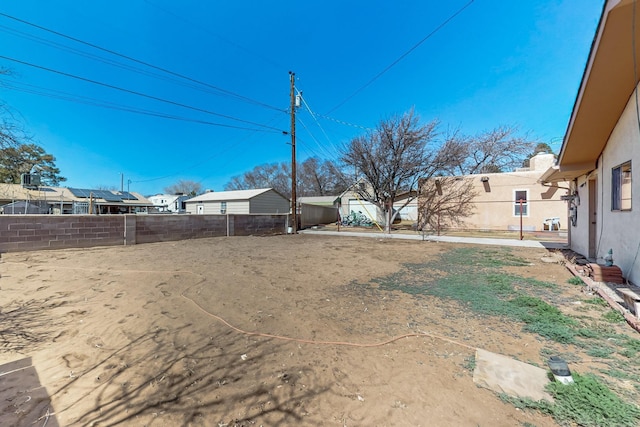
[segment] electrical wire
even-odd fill
[[[202,86],[191,83],[168,76],[116,61],[70,47],[48,40],[39,37],[2,26],[0,26],[0,30],[29,40],[83,57],[115,67],[136,73],[142,75],[173,83],[178,85],[218,96],[227,96],[233,99],[236,99],[219,91],[212,90]],[[285,109],[280,111],[286,112]]]
[[[285,112],[286,110],[276,107],[267,104],[210,84],[158,66],[146,62],[97,45],[44,27],[12,16],[4,13],[0,12],[0,16],[7,18],[38,29],[53,34],[110,54],[165,73],[215,90],[238,99],[258,105],[267,108]]]
[[[325,130],[319,122],[316,117],[314,113],[309,106],[306,100],[302,95],[302,92],[298,91],[296,87],[299,97],[306,109],[309,113],[318,127],[319,127],[328,143],[335,152],[339,151]],[[318,141],[314,138],[318,143],[320,147],[324,148]]]
[[[316,112],[312,113],[317,117],[319,117],[340,124],[360,129],[367,131],[375,131],[373,130],[375,129],[364,126],[356,124],[355,124],[341,120],[325,115]]]
[[[260,132],[265,132],[276,133],[276,131],[230,125],[168,114],[150,110],[127,106],[97,99],[46,88],[39,86],[23,83],[0,81],[0,86],[7,89],[56,99],[120,111],[173,120],[196,123],[205,125]]]
[[[0,59],[3,59],[31,67],[75,79],[130,94],[180,107],[216,116],[273,130],[286,134],[286,131],[265,125],[227,115],[196,107],[147,94],[98,81],[79,76],[50,68],[31,63],[2,55],[0,55]]]
[[[306,125],[302,119],[298,117],[296,117],[297,122],[299,122],[307,132],[311,138],[316,144],[318,148],[322,151],[327,158],[332,159],[332,160],[336,158],[335,153],[333,154],[329,152],[327,148],[323,147],[322,145],[307,126]]]
[[[218,150],[212,155],[208,157],[177,172],[165,176],[142,180],[130,181],[133,183],[144,183],[158,181],[165,179],[172,178],[176,177],[189,170],[192,170],[197,167],[203,165],[207,163],[214,158],[222,155],[229,151],[233,148],[237,148],[237,144],[244,142],[253,136],[253,133],[249,133],[247,136],[236,142],[236,144],[226,143],[224,145],[226,148],[223,150]],[[203,184],[201,183],[212,175],[208,175],[201,178],[197,181],[195,181],[199,184]],[[272,118],[269,122],[273,122],[273,121],[282,116],[278,115]],[[261,130],[257,129],[253,129],[254,132],[262,132]]]
[[[326,114],[329,114],[339,108],[357,95],[373,83],[379,78],[400,62],[403,59],[443,28],[460,14],[473,3],[474,0],[471,0],[444,21],[417,43],[398,57],[398,58],[358,89],[327,112]]]

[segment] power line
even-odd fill
[[[296,119],[303,127],[307,132],[311,138],[328,159],[332,159],[336,157],[334,154],[332,154],[324,147],[322,145],[302,120],[298,117]],[[309,147],[308,146],[309,151],[310,151],[317,156],[318,155],[314,150]]]
[[[355,124],[341,120],[325,115],[316,112],[312,113],[317,117],[319,117],[340,124],[360,129],[367,131],[372,131],[375,129],[367,127],[361,125]]]
[[[1,30],[7,33],[45,45],[51,47],[106,64],[143,75],[174,83],[179,85],[219,96],[228,96],[234,98],[229,95],[223,94],[218,91],[211,90],[188,82],[140,68],[93,54],[36,36],[3,26],[0,26]],[[280,110],[284,112],[285,110]]]
[[[285,110],[250,98],[222,88],[210,84],[169,70],[149,63],[94,44],[44,27],[10,15],[0,12],[0,16],[2,16],[32,27],[36,28],[93,48],[128,60],[145,66],[180,78],[218,91],[227,95],[229,95],[244,101],[249,102],[267,108],[285,112]]]
[[[78,95],[34,85],[23,83],[18,84],[4,81],[0,85],[8,89],[41,96],[72,102],[120,111],[128,112],[155,117],[201,124],[206,125],[259,132],[277,132],[272,130],[258,129],[231,125],[184,117],[123,105],[88,97]]]
[[[224,143],[225,148],[221,149],[215,150],[213,154],[174,173],[160,177],[152,178],[141,180],[132,181],[132,183],[143,183],[157,181],[178,176],[186,171],[191,170],[208,162],[216,157],[226,153],[239,144],[249,140],[253,135],[251,132],[244,137],[236,141],[234,146],[232,143],[228,142]],[[281,120],[284,116],[278,114],[267,121],[270,123],[277,121],[277,118]],[[202,177],[197,181],[200,185],[206,179],[212,175],[207,175],[209,176]],[[256,132],[262,132],[261,130],[253,129]]]
[[[474,0],[470,0],[469,2],[459,9],[452,15],[444,21],[422,39],[385,68],[366,83],[326,113],[328,114],[334,111],[343,105],[357,95],[374,82],[417,48],[440,30],[472,4]]]
[[[335,145],[315,116],[313,112],[310,108],[304,97],[302,96],[302,92],[298,91],[298,95],[302,102],[305,107],[313,119],[324,135],[327,141],[333,150],[337,150]],[[328,152],[313,135],[311,136],[321,148]],[[309,130],[308,130],[305,125],[305,129],[311,134]]]
[[[285,134],[288,132],[278,129],[269,126],[223,114],[192,106],[178,102],[165,99],[128,89],[98,81],[42,66],[13,58],[0,55],[0,59],[3,59],[24,65],[61,75],[82,81],[112,89],[153,100],[188,109],[240,122],[281,132],[281,133]]]

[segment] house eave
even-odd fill
[[[548,183],[554,183],[570,181],[587,174],[595,169],[595,164],[591,162],[586,162],[581,164],[561,165],[556,165],[551,167],[544,172],[538,180],[539,183],[547,184]]]
[[[640,31],[634,32],[634,28],[640,28],[640,8],[634,6],[634,0],[608,0],[605,4],[588,59],[560,152],[558,162],[560,166],[578,164],[589,162],[595,163],[601,154],[620,116],[637,85],[640,74],[640,61],[634,61],[634,56],[640,59]]]

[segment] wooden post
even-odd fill
[[[521,199],[519,200],[520,210],[520,240],[523,240],[523,209],[522,211],[523,205],[523,199]]]
[[[297,234],[297,208],[296,185],[296,150],[295,146],[296,142],[295,133],[295,110],[296,106],[295,99],[295,73],[289,71],[290,77],[290,86],[291,130],[292,162],[291,160],[291,195],[292,217],[292,233]]]

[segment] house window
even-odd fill
[[[520,216],[522,213],[522,216],[529,216],[528,201],[528,190],[514,190],[514,216]]]
[[[631,210],[631,162],[629,161],[618,166],[612,169],[612,188],[611,192],[612,196],[612,204],[611,211],[626,211]]]
[[[220,213],[222,214],[226,214],[227,208],[227,202],[223,201],[220,205]]]

